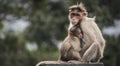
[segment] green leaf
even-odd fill
[[[4,28],[3,27],[3,25],[0,21],[0,29]]]

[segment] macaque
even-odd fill
[[[70,60],[74,60],[81,61],[81,57],[79,51],[80,53],[81,48],[80,47],[80,42],[81,44],[80,39],[82,39],[82,36],[80,28],[77,26],[73,26],[75,27],[72,27],[70,31],[69,30],[68,35],[63,42],[60,50],[61,55],[59,59],[59,60],[63,61],[67,61],[66,62]]]
[[[81,16],[78,11],[79,10],[75,10],[75,11],[70,13],[69,16],[70,16],[70,20],[72,24],[71,28],[69,28],[68,33],[68,35],[63,42],[61,46],[60,52],[61,54],[59,60],[64,61],[71,61],[72,60],[81,61],[81,57],[80,53],[81,49],[82,38],[83,36],[82,35],[82,31],[80,27],[80,23],[79,25],[80,21],[80,16]]]
[[[81,29],[82,29],[83,34],[83,38],[85,41],[85,45],[84,43],[83,49],[82,47],[80,51],[81,61],[84,62],[98,62],[103,58],[103,54],[105,46],[105,41],[99,28],[95,22],[95,17],[93,18],[88,18],[87,16],[87,12],[83,4],[81,2],[80,5],[74,5],[69,8],[69,17],[70,23],[68,31],[73,27],[71,26],[74,26],[78,20],[76,17],[76,20],[73,20],[72,16],[70,14],[74,13],[79,14],[80,14],[79,20]]]

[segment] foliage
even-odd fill
[[[0,29],[4,28],[3,27],[3,24],[1,22],[0,24]]]

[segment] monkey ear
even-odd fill
[[[87,12],[83,12],[82,14],[83,16],[87,16],[89,14]]]
[[[95,15],[93,18],[93,21],[95,21],[96,17]]]

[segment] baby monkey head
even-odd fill
[[[83,35],[82,37],[82,30],[80,29],[80,25],[78,24],[76,25],[70,28],[72,29],[70,29],[71,35],[78,37],[80,39],[82,39]]]

